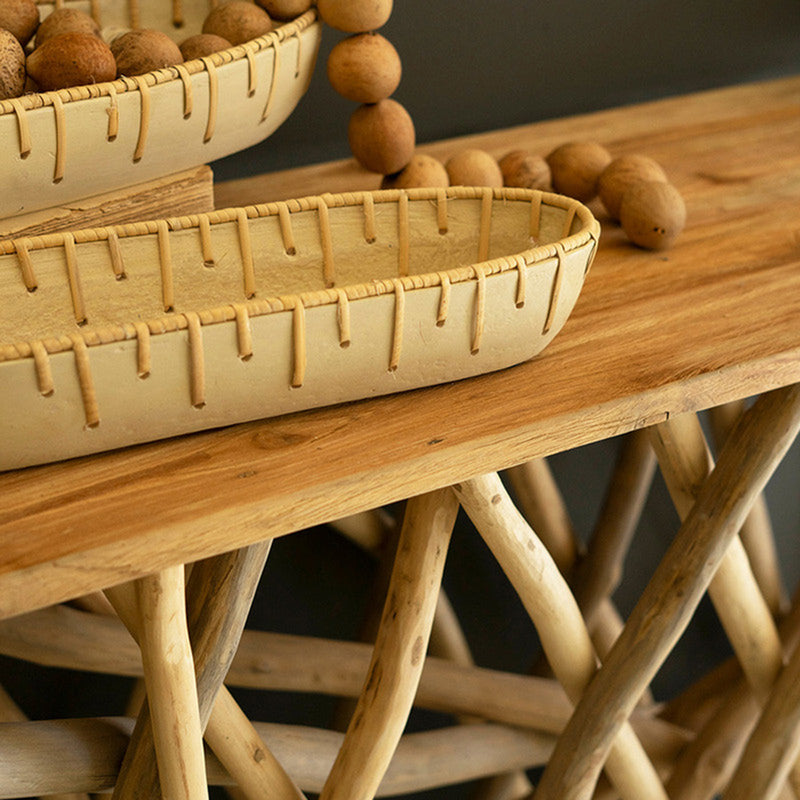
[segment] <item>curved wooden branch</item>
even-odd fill
[[[539,458],[509,469],[504,473],[508,478],[520,510],[544,543],[562,574],[567,575],[577,561],[581,549],[562,496],[546,458]]]
[[[602,601],[610,597],[621,581],[623,564],[642,512],[656,468],[656,459],[646,430],[639,430],[629,434],[624,438],[599,518],[585,555],[579,559],[570,577],[570,585],[589,629],[595,629],[598,611]]]
[[[0,797],[19,797],[68,791],[103,792],[112,789],[134,720],[123,718],[97,718],[0,724]],[[488,774],[537,767],[545,762],[553,746],[553,738],[548,735],[487,723],[468,726],[456,726],[403,736],[379,789],[380,796],[394,796],[474,780]],[[304,790],[316,793],[320,791],[343,740],[342,733],[299,726],[255,723],[256,732]],[[213,755],[208,755],[207,772],[211,785],[232,785],[232,779]]]
[[[748,558],[739,536],[734,536],[707,589],[722,624],[746,675],[758,697],[765,698],[782,667],[783,661],[782,649],[777,627],[752,572]],[[662,472],[681,519],[686,519],[702,484],[712,469],[711,456],[698,419],[693,413],[674,418],[655,427],[652,431],[653,444],[662,465]]]
[[[302,800],[303,795],[228,691],[223,688],[217,694],[205,733],[206,742],[220,761],[235,780],[237,785],[248,800],[256,800],[260,798],[272,798],[276,800]]]
[[[573,709],[562,687],[555,680],[460,665],[433,656],[425,661],[415,701],[415,705],[457,715],[472,715],[499,722],[554,733],[562,731]],[[371,647],[367,644],[246,630],[227,676],[229,685],[254,689],[293,691],[357,697],[370,663]],[[138,649],[119,621],[58,606],[0,622],[0,652],[46,665],[135,676],[142,674]],[[651,711],[637,711],[631,721],[651,758],[665,758],[681,749],[691,737],[685,729],[653,716]]]
[[[784,612],[788,605],[786,592],[780,570],[770,516],[765,497],[762,493],[755,501],[751,510],[743,524],[739,534],[747,554],[760,589],[773,616],[777,616]],[[716,446],[720,449],[745,410],[745,401],[733,402],[710,409],[709,417]]]
[[[568,576],[585,551],[576,535],[562,496],[546,458],[539,458],[504,471],[511,485],[512,491],[523,516],[529,523],[545,546],[563,575]],[[590,629],[593,645],[601,660],[613,644],[622,627],[622,621],[612,602],[606,597],[599,600],[594,622]],[[537,664],[534,670],[538,674],[546,672],[545,664]],[[610,509],[614,508],[616,504],[611,504]]]
[[[458,504],[448,488],[414,498],[408,501],[383,614],[367,678],[341,748],[320,795],[321,800],[337,800],[341,798],[366,799],[374,796],[395,750],[411,708],[424,661],[447,549],[458,510]]]
[[[723,800],[746,800],[757,797],[761,800],[774,800],[778,795],[800,753],[800,649],[796,649],[787,665],[775,683],[774,688],[752,733],[736,769],[723,796]]]
[[[573,702],[577,702],[596,670],[596,657],[577,605],[565,581],[545,547],[517,510],[496,474],[491,474],[457,484],[454,489],[465,510],[515,588],[537,630],[554,673]],[[610,779],[623,797],[639,800],[646,798],[667,798],[658,775],[631,727],[627,723],[621,726],[606,767]]]
[[[571,800],[589,795],[617,732],[688,623],[729,546],[751,506],[794,439],[800,424],[800,386],[792,386],[763,395],[738,425],[721,452],[717,467],[701,489],[697,500],[632,613],[624,629],[595,679],[587,688],[555,750],[537,790],[536,799]]]
[[[197,679],[198,707],[201,725],[211,725],[213,739],[224,746],[224,764],[244,787],[269,785],[274,790],[280,789],[283,794],[273,793],[274,797],[296,800],[301,795],[275,759],[270,757],[252,761],[252,750],[237,754],[237,746],[245,747],[258,738],[252,727],[228,693],[221,685],[237,648],[246,619],[271,543],[267,541],[201,561],[194,565],[187,589],[191,613],[188,623],[193,633]],[[115,791],[131,792],[133,796],[156,797],[158,776],[152,756],[152,735],[148,723],[148,704],[144,704],[139,716]],[[134,614],[124,587],[116,587],[106,592],[122,618],[135,636],[137,632]],[[225,696],[218,710],[215,701],[219,692]],[[228,738],[219,732],[226,729]]]
[[[162,793],[171,800],[200,800],[208,796],[193,658],[186,625],[183,564],[136,581],[135,586],[139,616],[138,632],[159,777]]]
[[[718,795],[729,782],[752,730],[757,721],[760,707],[742,673],[740,663],[733,657],[708,675],[727,687],[723,701],[698,732],[697,736],[680,753],[674,764],[667,786],[671,800],[709,800]],[[794,651],[800,638],[800,593],[780,624],[780,634],[786,654]],[[719,680],[721,672],[727,673],[737,672],[738,680]]]

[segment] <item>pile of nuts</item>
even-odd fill
[[[458,151],[443,164],[430,156],[418,154],[399,173],[383,176],[382,188],[464,185],[517,187],[553,191],[587,204],[598,196],[610,218],[619,222],[631,242],[647,249],[660,250],[671,246],[686,225],[686,208],[682,197],[656,161],[644,155],[624,155],[613,159],[606,148],[596,142],[576,141],[563,144],[543,157],[520,149],[507,153],[498,161],[486,151],[472,148]]]
[[[114,80],[122,76],[131,77],[205,56],[245,42],[271,32],[275,21],[283,22],[301,15],[311,7],[313,0],[231,0],[212,9],[204,21],[201,33],[188,37],[179,45],[163,32],[150,29],[135,29],[117,35],[107,44],[94,18],[79,10],[67,7],[55,8],[41,23],[35,0],[2,0],[0,7],[0,100],[21,96],[27,92],[48,91]]]
[[[327,62],[329,84],[344,98],[360,104],[349,119],[348,136],[352,156],[367,170],[382,175],[381,188],[443,187],[451,185],[504,186],[551,190],[586,203],[599,196],[610,217],[620,223],[631,242],[651,250],[670,247],[685,226],[686,210],[682,197],[656,162],[643,155],[630,155],[613,158],[605,147],[595,142],[570,142],[557,147],[545,157],[516,149],[498,160],[484,150],[469,147],[456,153],[444,163],[429,155],[415,152],[415,130],[410,114],[401,104],[391,98],[400,83],[402,70],[400,58],[390,41],[375,31],[387,22],[392,12],[392,0],[317,0],[318,11],[326,24],[349,35],[334,46]]]

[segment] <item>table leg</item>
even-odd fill
[[[737,534],[732,538],[729,547],[708,587],[709,594],[725,631],[756,695],[762,700],[767,697],[783,663],[782,647],[777,627],[752,571],[748,556]],[[693,413],[671,419],[653,428],[651,434],[666,483],[682,520],[686,518],[694,503],[700,487],[712,469],[711,456],[698,419]]]
[[[469,480],[456,485],[454,489],[463,507],[513,585],[536,627],[553,671],[573,703],[577,702],[596,670],[597,660],[586,628],[576,602],[565,581],[545,547],[515,507],[497,475],[493,474]],[[627,721],[617,732],[618,736],[606,767],[609,777],[625,800],[666,799],[666,794],[656,771]]]
[[[274,758],[254,758],[255,749],[236,754],[236,747],[257,740],[255,731],[222,684],[238,645],[246,619],[270,546],[269,541],[207,559],[195,564],[187,588],[189,615],[188,623],[194,654],[201,731],[208,724],[212,729],[212,738],[224,745],[223,762],[235,778],[246,785],[281,787],[285,793],[278,796],[293,800],[301,795]],[[114,794],[121,798],[158,797],[158,773],[156,769],[148,704],[142,705]],[[128,627],[132,628],[130,608],[122,586],[108,591],[110,598]],[[217,711],[215,700],[220,693],[224,702]],[[228,730],[227,740],[220,730]]]
[[[424,662],[447,550],[459,506],[450,489],[443,489],[408,500],[389,588],[367,678],[341,748],[320,795],[320,800],[367,800],[374,796],[396,748],[410,711]]]
[[[562,496],[546,458],[538,458],[505,471],[522,514],[537,533],[547,548],[562,574],[567,575],[577,561],[582,549]]]
[[[800,648],[797,648],[776,682],[759,720],[750,737],[740,761],[723,796],[723,800],[746,800],[757,797],[761,800],[775,800],[800,754]]]
[[[570,576],[570,585],[590,632],[595,629],[601,603],[611,597],[621,580],[623,563],[628,551],[655,473],[656,461],[646,430],[640,430],[623,437],[620,452],[599,519],[585,553],[577,562]]]
[[[755,500],[792,443],[800,426],[800,386],[794,385],[762,395],[732,433],[720,455],[717,467],[702,487],[696,501],[595,679],[590,683],[558,743],[537,790],[536,799],[571,800],[589,796],[618,731],[688,623],[729,546]]]
[[[788,601],[780,571],[770,517],[765,498],[763,494],[758,497],[743,524],[740,535],[760,588],[773,615],[778,616],[787,609]],[[745,400],[733,402],[711,409],[709,415],[714,439],[718,449],[722,446],[745,409]]]
[[[198,800],[208,797],[202,736],[197,698],[193,659],[186,626],[184,568],[180,565],[136,581],[135,586],[139,615],[139,641],[151,718],[154,743],[162,792],[170,800]]]
[[[505,471],[522,514],[531,525],[550,553],[562,574],[569,577],[586,556],[585,549],[576,535],[564,502],[546,459],[540,458]],[[621,539],[630,538],[627,532],[635,526],[640,514],[643,490],[635,491],[635,485],[649,487],[648,471],[652,472],[646,461],[652,461],[652,454],[645,451],[643,460],[636,457],[640,449],[638,440],[625,449],[630,453],[621,457],[617,465],[596,531],[605,531],[620,539],[614,532],[619,521],[624,519],[626,530],[621,531]],[[622,629],[622,619],[608,596],[597,599],[590,631],[595,649],[602,660]],[[625,492],[615,488],[617,483],[625,486]],[[539,672],[545,665],[537,664],[534,671]]]

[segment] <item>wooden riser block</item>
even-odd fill
[[[97,195],[65,205],[0,220],[0,240],[41,235],[54,232],[112,225],[144,220],[208,212],[214,210],[213,175],[211,168],[205,165],[121,190]]]

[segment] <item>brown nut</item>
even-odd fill
[[[334,90],[347,99],[359,103],[375,103],[393,94],[401,81],[402,67],[399,55],[389,40],[377,33],[362,33],[343,39],[332,48],[327,61],[327,75],[330,83]]]
[[[626,189],[635,181],[646,180],[667,182],[667,177],[663,170],[657,162],[646,156],[633,154],[619,157],[611,161],[601,174],[598,181],[598,194],[608,214],[614,219],[619,220],[621,199]]]
[[[35,33],[40,21],[38,8],[34,0],[1,0],[0,5],[0,28],[7,30],[16,38],[24,48]]]
[[[546,160],[541,156],[531,154],[523,150],[516,150],[508,153],[500,159],[499,163],[503,176],[504,186],[542,190],[549,190],[551,186],[551,172]]]
[[[231,47],[233,45],[227,40],[214,34],[202,33],[187,38],[178,46],[185,62],[201,58]]]
[[[414,153],[415,143],[415,131],[413,121],[404,107],[393,99],[385,99],[375,104],[359,106],[352,114],[348,127],[348,138],[351,150],[357,161],[368,170],[385,175],[400,171],[409,163]]]
[[[415,154],[407,165],[399,172],[384,176],[381,183],[381,189],[392,189],[422,187],[449,187],[449,179],[446,169],[440,161],[426,154]]]
[[[36,83],[41,91],[48,91],[82,85],[112,81],[116,76],[116,65],[113,54],[107,44],[92,34],[73,32],[60,34],[49,39],[42,45],[31,52],[27,59],[27,70],[29,75]]]
[[[359,33],[371,31],[381,27],[387,22],[392,12],[393,0],[346,0],[317,0],[317,7],[320,15],[325,23],[334,28],[349,33]]]
[[[553,188],[558,193],[566,195],[584,203],[594,198],[597,192],[597,183],[600,175],[612,159],[606,148],[595,142],[586,142],[580,141],[566,143],[552,151],[546,159],[551,171]]]
[[[460,151],[453,155],[445,164],[451,185],[503,187],[503,176],[497,160],[487,152],[481,149],[469,148]]]
[[[46,17],[42,21],[37,29],[35,39],[35,47],[39,47],[52,37],[63,33],[78,32],[100,36],[100,28],[91,16],[77,9],[64,7],[55,9]]]
[[[283,21],[291,20],[301,15],[310,9],[313,4],[313,0],[255,0],[268,14],[271,18]]]
[[[0,100],[8,99],[21,96],[25,92],[26,78],[25,54],[22,46],[18,40],[10,31],[0,28]]]
[[[273,26],[270,16],[263,8],[245,0],[228,0],[230,1],[216,7],[206,16],[201,32],[214,34],[228,40],[233,45],[238,45],[259,37],[268,33],[272,30]]]
[[[114,39],[110,46],[116,60],[118,76],[135,76],[184,62],[178,45],[162,32],[150,29],[140,29],[127,32]]]
[[[658,250],[670,247],[684,228],[686,220],[686,207],[682,196],[672,184],[661,181],[639,181],[632,184],[623,194],[620,210],[620,222],[625,233],[632,242],[644,248]]]

